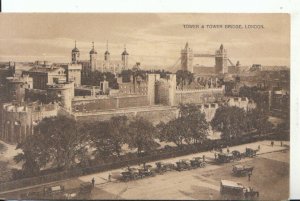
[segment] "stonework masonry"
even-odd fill
[[[29,106],[15,105],[8,103],[2,105],[0,112],[1,116],[1,120],[0,135],[1,139],[9,143],[14,143],[21,142],[27,136],[32,134],[34,126],[40,121],[46,117],[57,116],[58,108],[56,104],[42,105],[35,103]]]

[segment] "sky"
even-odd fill
[[[195,53],[213,53],[223,44],[231,61],[235,63],[239,60],[242,65],[260,64],[265,65],[290,65],[290,18],[288,14],[181,14],[128,14],[111,13],[107,14],[26,14],[2,14],[0,16],[0,61],[25,61],[48,60],[54,62],[71,62],[71,51],[74,47],[74,41],[77,40],[77,47],[80,51],[80,59],[85,60],[89,58],[89,52],[94,41],[99,60],[103,60],[107,40],[112,59],[120,59],[125,45],[129,56],[129,65],[134,65],[137,61],[146,68],[179,68],[180,64],[180,52],[187,41]],[[263,25],[264,29],[225,29],[224,25]],[[214,66],[214,58],[194,58],[194,64],[209,66]],[[184,24],[195,25],[222,25],[223,28],[184,28]]]

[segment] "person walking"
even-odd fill
[[[203,162],[205,162],[205,155],[203,155],[203,156],[202,159],[203,157]]]
[[[216,152],[214,153],[215,159],[217,159],[217,153]]]
[[[258,145],[258,151],[260,151],[260,145]]]
[[[282,148],[283,145],[283,142],[281,140],[280,144]]]
[[[274,141],[271,141],[271,145],[273,148],[274,145]]]
[[[92,185],[94,188],[95,184],[95,178],[93,176],[92,181]]]
[[[111,182],[111,178],[112,176],[110,172],[108,176],[108,181]]]
[[[249,171],[248,176],[248,181],[252,180],[251,179],[251,173]]]

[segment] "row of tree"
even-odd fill
[[[206,120],[205,114],[201,112],[198,106],[193,104],[179,105],[179,114],[177,118],[166,123],[161,122],[156,127],[150,122],[142,118],[135,118],[130,120],[125,116],[112,117],[109,121],[85,123],[74,122],[76,121],[62,116],[47,118],[43,119],[35,128],[34,134],[27,137],[22,143],[18,144],[17,149],[22,149],[23,153],[18,154],[15,158],[16,163],[23,162],[23,169],[25,174],[39,173],[42,168],[51,168],[68,169],[74,166],[79,162],[84,163],[91,158],[91,153],[97,159],[105,160],[120,156],[123,152],[122,148],[125,143],[131,149],[136,149],[138,154],[156,149],[159,145],[156,141],[156,139],[167,143],[171,142],[179,146],[186,144],[202,144],[207,138],[210,125],[215,130],[222,131],[222,138],[229,140],[232,138],[240,137],[244,133],[255,130],[266,133],[271,126],[265,114],[257,110],[247,112],[240,108],[234,107],[222,106],[217,109],[215,116],[209,124]]]
[[[79,162],[84,163],[90,158],[92,149],[92,154],[97,159],[106,159],[112,156],[120,156],[124,143],[128,144],[130,149],[137,149],[138,154],[139,153],[157,148],[158,144],[154,141],[155,128],[150,122],[142,118],[137,118],[129,122],[126,116],[113,117],[110,121],[87,123],[79,123],[74,120],[61,116],[43,119],[36,127],[34,134],[29,136],[21,143],[17,144],[17,149],[22,149],[23,153],[20,153],[14,157],[16,163],[23,162],[23,169],[26,174],[38,173],[43,168],[48,168],[69,169]]]
[[[248,133],[254,131],[260,133],[258,134],[270,132],[272,128],[272,124],[268,120],[268,116],[263,110],[257,109],[246,111],[242,108],[236,107],[221,106],[217,110],[211,122],[211,125],[213,129],[221,132],[221,137],[224,139],[229,140],[233,138],[243,137],[243,134]]]

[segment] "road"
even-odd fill
[[[269,141],[263,141],[232,147],[230,147],[230,151],[237,150],[244,151],[246,147],[257,149],[259,144],[261,149],[257,158],[248,158],[244,159],[239,163],[252,164],[256,167],[251,180],[249,183],[245,177],[235,178],[231,175],[232,163],[220,165],[213,165],[209,164],[206,168],[200,168],[192,170],[180,172],[174,171],[148,178],[127,182],[121,182],[116,179],[120,174],[122,170],[117,169],[107,172],[103,172],[63,181],[55,183],[64,185],[67,189],[84,182],[89,182],[95,177],[95,187],[92,192],[90,199],[221,199],[219,196],[219,184],[221,179],[227,179],[240,182],[251,187],[262,189],[260,192],[260,198],[270,199],[287,198],[288,194],[289,166],[289,159],[288,151],[280,152],[288,149],[286,146],[280,146],[280,142],[276,142],[272,148]],[[180,159],[189,159],[205,155],[207,160],[209,161],[214,159],[214,152],[204,152],[181,157],[172,158],[162,161],[174,163]],[[41,189],[42,185],[37,186],[39,187],[20,189],[5,193],[0,193],[0,197],[9,198],[17,198],[20,193],[31,191],[35,191]],[[111,172],[113,180],[110,183],[107,178]],[[289,145],[289,142],[284,142],[285,145]],[[154,165],[154,163],[149,164]]]

